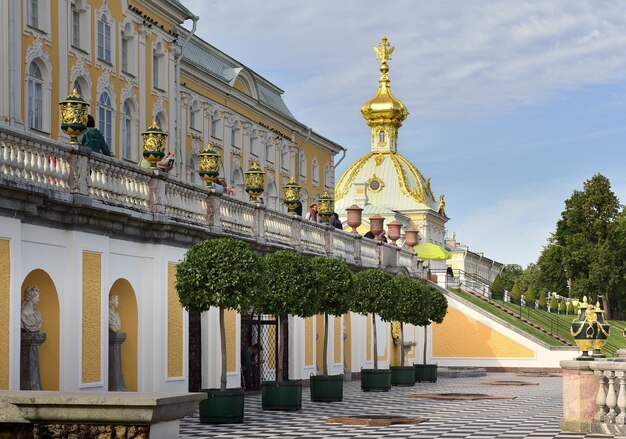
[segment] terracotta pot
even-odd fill
[[[375,237],[378,237],[383,231],[383,227],[385,218],[377,214],[375,214],[369,218],[370,222],[370,230]]]
[[[357,234],[357,228],[361,225],[362,217],[362,211],[364,210],[356,205],[352,205],[346,209],[347,213],[347,222],[348,226],[353,227],[350,233]]]
[[[400,229],[401,231],[401,224],[398,222],[394,220],[388,224],[388,237],[390,241],[391,241],[393,245],[397,246],[396,241],[400,238],[401,234]]]

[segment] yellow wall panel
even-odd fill
[[[324,314],[315,316],[316,320],[316,364],[319,371],[323,370],[323,358],[324,336]]]
[[[0,241],[0,390],[8,390],[9,384],[9,349],[10,329],[9,325],[10,317],[10,247],[10,241],[4,239]]]
[[[372,361],[372,338],[373,334],[372,333],[372,318],[370,313],[366,317],[366,360],[368,361]]]
[[[101,253],[83,252],[82,271],[82,383],[97,383],[102,381],[101,370],[101,326],[102,318],[101,301],[102,259]]]
[[[176,263],[168,263],[168,290],[167,349],[168,354],[167,367],[167,377],[183,377],[183,310],[179,300],[177,291],[175,287],[176,277]]]
[[[466,315],[452,307],[448,307],[448,312],[442,324],[433,324],[433,357],[466,357],[489,358],[535,358],[535,352],[518,342],[490,328],[478,321]]]
[[[236,321],[237,311],[230,309],[224,311],[225,328],[226,346],[226,350],[227,372],[236,372],[236,348],[237,338]]]
[[[341,339],[342,341],[341,332],[341,316],[335,316],[334,319],[334,364],[338,364],[341,363]]]
[[[305,367],[313,366],[313,318],[309,317],[305,319]]]
[[[352,353],[351,346],[351,313],[344,314],[346,333],[346,338],[344,341],[344,352],[345,364],[348,370],[351,370],[352,363],[351,354]]]

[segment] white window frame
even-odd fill
[[[274,164],[275,160],[275,146],[272,140],[270,139],[269,138],[265,146],[265,158],[267,162]]]
[[[106,68],[106,66],[114,67],[116,64],[116,53],[117,35],[118,35],[116,23],[111,13],[108,8],[108,2],[104,2],[102,7],[94,13],[94,24],[93,26],[95,38],[95,53],[96,65],[100,65],[101,68]],[[100,35],[100,22],[110,30],[108,35],[110,43],[109,49],[110,59],[106,59],[107,49],[106,45],[107,41],[106,30],[102,35],[102,42]],[[103,42],[102,51],[103,56],[101,56],[100,45]]]
[[[211,130],[210,134],[211,138],[218,140],[223,140],[223,119],[221,115],[216,111],[211,117]]]
[[[331,171],[330,166],[331,165],[327,164],[324,167],[324,184],[327,189],[332,187],[331,176]]]
[[[45,111],[44,110],[44,75],[41,71],[41,68],[36,61],[32,61],[28,67],[27,91],[26,96],[27,101],[26,108],[26,112],[27,116],[26,120],[28,128],[43,132],[44,130],[44,123],[43,125]],[[38,77],[33,75],[33,73],[37,73]]]
[[[283,145],[281,148],[281,158],[280,156],[281,161],[280,165],[283,170],[289,171],[290,167],[290,158],[289,149],[287,145]]]
[[[299,169],[300,177],[302,180],[306,180],[307,176],[307,165],[306,156],[304,152],[300,152],[299,163]]]
[[[112,26],[106,16],[102,16],[97,23],[97,60],[113,65],[113,52],[112,43],[113,39],[112,32]]]
[[[253,131],[251,136],[250,139],[250,154],[253,156],[258,158],[260,153],[259,149],[260,141],[259,137],[256,131]]]
[[[152,89],[167,92],[167,54],[163,42],[159,41],[153,46],[152,55]]]
[[[319,164],[317,158],[314,158],[312,162],[312,181],[317,184],[319,183]]]
[[[120,33],[120,71],[124,74],[129,75],[136,79],[138,74],[137,37],[137,32],[133,31],[133,23],[129,21],[121,26]]]
[[[231,128],[231,145],[232,147],[237,149],[241,149],[242,145],[242,130],[239,121],[236,121]]]
[[[24,29],[32,31],[36,34],[41,34],[50,35],[50,0],[23,0],[22,3],[24,10],[23,18],[24,24]]]
[[[122,159],[128,160],[134,163],[137,161],[137,147],[134,146],[139,144],[138,130],[137,107],[131,98],[123,102],[120,112],[120,155]],[[126,112],[126,108],[128,109],[128,113]]]
[[[202,132],[201,116],[202,112],[198,101],[194,101],[189,110],[189,128],[197,132]]]
[[[86,3],[86,0],[75,0],[71,2],[68,16],[69,30],[68,34],[70,51],[76,55],[75,51],[79,51],[86,54],[90,54],[91,42],[91,29],[89,24],[90,8]],[[76,19],[78,23],[76,26]]]

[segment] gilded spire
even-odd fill
[[[374,49],[377,55],[377,59],[381,61],[380,70],[381,74],[377,93],[373,98],[363,104],[361,111],[363,116],[368,124],[371,128],[372,140],[372,146],[371,148],[373,152],[397,152],[397,133],[398,129],[409,113],[405,105],[393,96],[390,89],[390,82],[388,74],[389,70],[388,61],[391,60],[391,55],[394,51],[395,47],[390,44],[384,35],[382,40]]]

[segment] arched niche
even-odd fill
[[[42,390],[50,391],[59,390],[60,372],[60,309],[57,289],[48,273],[40,269],[35,269],[26,276],[21,286],[21,299],[23,303],[25,288],[35,287],[39,289],[39,302],[36,306],[41,314],[42,321],[40,332],[47,334],[45,342],[40,345],[39,350],[40,376]]]
[[[118,312],[120,316],[121,324],[121,332],[126,333],[126,340],[121,344],[122,372],[126,386],[129,391],[138,391],[138,309],[136,297],[134,290],[131,285],[126,279],[120,278],[115,281],[110,290],[109,296],[116,294],[119,298],[119,303]]]

